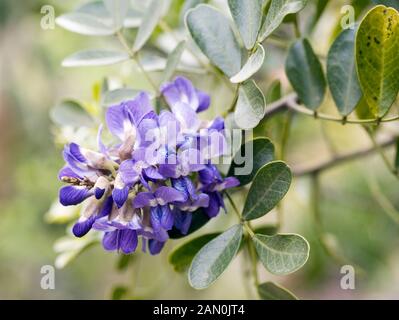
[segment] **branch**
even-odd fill
[[[282,111],[289,109],[299,113],[313,117],[316,119],[324,120],[328,121],[339,122],[343,124],[378,124],[382,122],[390,122],[394,121],[399,120],[399,115],[388,118],[361,119],[349,119],[345,117],[337,117],[311,110],[299,104],[298,103],[298,98],[296,94],[292,93],[270,104],[267,108],[265,115],[265,117],[270,116]]]
[[[392,145],[396,143],[398,136],[394,136],[387,139],[381,140],[383,141],[378,142],[378,149],[374,146],[369,147],[355,151],[350,152],[339,155],[329,160],[320,163],[315,165],[310,166],[298,167],[293,169],[293,174],[296,176],[302,176],[312,174],[316,174],[320,172],[331,168],[340,165],[341,163],[357,159],[371,154],[375,152],[380,148],[384,148]]]

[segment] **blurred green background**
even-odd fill
[[[245,256],[240,255],[215,285],[204,291],[196,291],[190,288],[185,276],[175,273],[167,261],[168,251],[185,240],[171,241],[160,256],[152,257],[139,253],[133,257],[127,269],[120,271],[115,270],[119,257],[114,253],[107,253],[98,245],[92,246],[63,269],[56,269],[55,290],[43,290],[40,286],[42,265],[53,265],[57,255],[53,248],[54,241],[65,235],[66,226],[46,223],[44,217],[56,196],[61,185],[57,179],[57,171],[62,166],[61,147],[54,143],[55,128],[49,117],[49,109],[65,97],[91,101],[93,83],[100,83],[104,77],[122,77],[126,83],[137,89],[149,88],[145,80],[128,62],[118,66],[81,69],[65,69],[60,66],[62,59],[75,51],[100,45],[106,48],[118,46],[115,39],[94,39],[70,33],[56,26],[53,30],[41,30],[41,9],[44,4],[53,6],[57,16],[84,2],[80,1],[35,0],[23,1],[0,0],[0,228],[0,299],[98,299],[109,298],[113,288],[124,284],[134,289],[134,298],[203,299],[243,299],[255,297],[248,274]],[[302,270],[290,276],[278,277],[262,272],[262,280],[272,280],[283,284],[304,299],[399,298],[399,226],[392,221],[376,199],[369,186],[370,176],[377,180],[380,190],[395,207],[399,209],[398,180],[391,176],[377,154],[336,167],[321,175],[322,195],[321,212],[324,229],[329,234],[328,241],[351,264],[360,266],[364,272],[357,273],[355,290],[341,290],[340,285],[342,264],[326,254],[317,242],[309,204],[309,181],[307,177],[296,178],[284,202],[284,231],[301,233],[311,244],[310,260]],[[323,123],[299,115],[295,117],[288,144],[287,162],[293,167],[315,163],[331,157],[331,152],[323,137],[328,135],[338,153],[371,145],[362,127]],[[316,51],[324,56],[339,27],[340,11],[342,6],[352,1],[329,1],[325,11],[309,36]],[[287,92],[288,86],[284,73],[285,50],[266,43],[267,57],[264,67],[257,75],[258,82],[265,93],[273,80],[279,79]],[[229,106],[224,87],[214,79],[203,75],[190,77],[198,87],[211,92],[213,113],[218,114]],[[215,230],[223,230],[234,222],[234,215],[221,215],[195,235]],[[284,113],[264,122],[262,128],[274,139],[279,140],[279,129],[284,118]],[[310,20],[316,1],[310,1],[310,9],[303,13],[303,29]],[[370,6],[369,1],[353,1],[363,10],[355,11],[360,17]],[[398,124],[390,124],[381,134],[398,134]],[[322,107],[327,112],[336,113],[329,96]],[[272,212],[259,222],[273,222],[276,215]],[[281,32],[291,33],[291,25],[284,25]],[[170,13],[171,24],[179,16],[174,12]],[[388,156],[393,159],[395,150],[388,148]],[[180,7],[182,1],[174,1],[172,8]],[[226,1],[216,1],[220,6]]]

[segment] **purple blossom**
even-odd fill
[[[215,217],[224,205],[222,194],[223,190],[237,186],[239,181],[234,178],[223,178],[215,166],[210,164],[211,160],[224,154],[226,150],[226,140],[224,134],[224,120],[220,116],[209,122],[201,120],[197,114],[210,106],[210,99],[207,94],[195,88],[189,80],[178,76],[174,81],[161,86],[161,93],[171,110],[162,110],[157,116],[147,93],[141,93],[134,99],[108,108],[105,118],[108,130],[115,138],[116,142],[108,145],[101,140],[103,126],[99,128],[97,137],[98,151],[93,151],[73,143],[66,144],[63,153],[66,164],[59,172],[59,179],[68,184],[60,189],[59,198],[62,205],[77,205],[84,202],[85,206],[80,217],[73,227],[73,233],[78,237],[84,236],[92,228],[103,233],[103,247],[107,250],[129,254],[135,251],[141,237],[142,249],[156,255],[161,251],[169,237],[168,232],[174,227],[184,235],[189,230],[194,212],[202,209],[211,217]]]

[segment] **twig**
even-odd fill
[[[377,181],[375,177],[373,176],[366,176],[367,181],[370,191],[372,194],[374,198],[380,206],[385,212],[392,220],[394,222],[399,225],[399,213],[397,210],[388,198],[382,193]]]
[[[396,168],[392,165],[390,161],[386,155],[384,151],[377,142],[373,133],[370,128],[369,128],[365,126],[364,127],[369,136],[376,151],[379,153],[387,168],[391,173],[397,177],[398,177],[398,173]]]
[[[132,60],[135,61],[135,62],[142,73],[152,87],[155,92],[156,93],[160,92],[159,91],[158,87],[145,70],[140,61],[137,53],[133,52],[133,51],[128,44],[125,37],[124,36],[120,30],[116,32],[116,35],[119,41],[124,48],[127,52]]]
[[[295,93],[292,93],[268,105],[266,110],[265,117],[269,117],[275,114],[283,111],[289,109],[308,116],[315,117],[315,112],[297,103],[298,98]],[[388,118],[360,119],[349,119],[346,117],[337,117],[322,113],[317,112],[317,119],[329,121],[338,122],[342,124],[378,124],[384,122],[390,122],[394,121],[399,120],[399,115]]]
[[[305,167],[299,167],[293,168],[293,174],[296,176],[302,176],[316,173],[327,170],[336,166],[340,165],[341,163],[357,159],[371,154],[377,151],[375,146],[365,148],[338,155],[332,159],[313,165]],[[399,137],[395,136],[378,142],[377,143],[380,148],[384,148],[393,145]]]

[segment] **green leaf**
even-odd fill
[[[209,59],[213,64],[223,71],[226,75],[230,77],[238,73],[241,68],[241,50],[230,24],[229,20],[221,13],[214,8],[208,5],[200,4],[195,8],[188,11],[186,15],[186,25],[194,41],[201,50]]]
[[[105,6],[103,1],[94,1],[90,2],[84,4],[77,9],[76,12],[84,13],[89,15],[94,16],[108,26],[113,26],[113,19],[110,13]],[[130,8],[129,7],[127,13],[123,21],[123,26],[126,28],[134,28],[138,27],[141,23],[142,18],[142,14],[140,11]]]
[[[169,256],[169,262],[173,265],[175,272],[185,272],[189,268],[194,257],[199,251],[203,246],[216,237],[220,235],[220,233],[214,233],[210,234],[206,234],[193,239],[174,249]]]
[[[120,30],[123,26],[123,22],[124,20],[127,15],[129,6],[129,1],[127,0],[103,0],[104,4],[106,8],[110,14],[112,18],[113,24],[116,30]]]
[[[267,283],[260,284],[257,289],[258,289],[258,293],[262,300],[298,300],[298,298],[292,293],[283,287],[272,282],[265,282]]]
[[[236,123],[240,128],[245,129],[251,129],[257,126],[264,116],[265,115],[266,101],[261,91],[253,80],[248,80],[240,85],[238,97],[234,114],[234,118]]]
[[[188,273],[190,285],[196,289],[202,289],[206,288],[219,278],[231,262],[239,249],[242,238],[242,225],[235,225],[205,245],[196,255],[193,260]]]
[[[293,44],[289,50],[285,67],[287,76],[291,84],[297,93],[301,101],[308,108],[312,110],[316,110],[322,102],[325,94],[326,83],[321,64],[307,39],[300,39]]]
[[[245,47],[249,50],[253,48],[256,42],[262,19],[262,10],[263,0],[249,0],[245,1],[239,0],[228,0],[228,4],[232,15],[238,30],[244,43]]]
[[[396,0],[371,0],[373,4],[382,4],[388,7],[392,7],[396,9],[397,10],[399,10],[399,2]]]
[[[247,61],[242,68],[237,74],[230,78],[231,83],[239,83],[243,82],[248,79],[260,69],[263,63],[265,56],[265,51],[262,45],[258,44],[255,51],[250,55]]]
[[[177,45],[173,51],[169,54],[165,69],[163,73],[161,84],[162,83],[169,81],[176,69],[180,61],[180,59],[185,47],[185,41],[180,41]]]
[[[282,97],[281,84],[280,80],[277,79],[272,82],[269,87],[266,94],[266,103],[269,104],[280,99]]]
[[[164,9],[163,0],[151,0],[151,1],[143,17],[142,23],[139,28],[133,45],[133,51],[136,52],[140,50],[143,47],[150,37],[162,16]]]
[[[184,24],[185,16],[188,11],[189,10],[195,7],[200,4],[210,2],[207,0],[185,0],[181,10],[180,17],[180,23]]]
[[[108,25],[98,18],[94,16],[85,13],[77,12],[73,12],[57,17],[55,21],[61,27],[69,31],[77,33],[84,35],[95,36],[104,36],[113,35],[115,31],[112,26]]]
[[[134,99],[140,91],[132,89],[126,88],[120,88],[115,90],[107,91],[104,95],[102,101],[102,105],[107,106],[115,105],[121,103],[121,102]]]
[[[50,119],[58,125],[62,126],[67,125],[77,127],[85,126],[86,127],[91,127],[94,123],[93,119],[82,106],[82,105],[75,101],[71,100],[65,100],[60,103],[50,110]]]
[[[358,29],[356,37],[356,52],[357,70],[361,87],[365,98],[375,117],[381,117],[385,115],[397,97],[399,89],[399,13],[394,9],[379,5],[369,11],[362,21]]]
[[[356,69],[356,65],[354,49],[355,43],[355,30],[347,29],[340,34],[334,42],[329,51],[327,61],[327,78],[331,93],[339,111],[344,116],[346,116],[352,112],[359,102],[362,96],[362,92],[358,80]]]
[[[187,236],[196,231],[205,225],[210,219],[210,217],[201,209],[199,209],[192,213],[192,221],[188,230],[187,234],[182,234],[179,230],[174,227],[169,231],[168,232],[170,238],[173,239],[178,239]]]
[[[112,301],[113,300],[120,300],[128,293],[129,289],[125,286],[118,286],[114,288],[113,288],[111,296]]]
[[[296,271],[302,267],[306,262],[309,256],[309,244],[302,236],[295,234],[278,234],[271,236],[256,234],[252,239],[259,257],[265,268],[270,272],[277,275],[285,275]]]
[[[265,21],[261,27],[259,41],[261,42],[269,36],[272,32],[278,28],[283,21],[284,17],[290,14],[296,13],[300,11],[306,6],[307,0],[272,0],[271,4],[266,17]]]
[[[374,117],[374,116],[371,111],[369,106],[368,105],[363,95],[355,109],[357,117],[360,119],[373,119]]]
[[[265,225],[262,225],[254,228],[254,233],[258,234],[267,235],[271,236],[272,235],[276,234],[278,231],[278,226],[276,225],[269,224]]]
[[[88,50],[80,51],[69,56],[62,61],[62,66],[67,67],[95,66],[99,66],[108,65],[119,63],[124,61],[129,60],[129,56],[126,52],[120,51],[100,49],[98,50]]]
[[[287,192],[291,182],[292,176],[289,168],[283,161],[274,161],[263,166],[257,173],[252,184],[247,196],[242,215],[245,220],[251,220],[256,219],[264,215],[274,208]]]
[[[249,141],[242,145],[239,151],[235,154],[228,172],[228,176],[235,176],[240,182],[240,186],[243,186],[251,182],[260,168],[267,163],[274,160],[274,146],[269,139],[265,138],[256,138],[256,139]],[[246,167],[251,170],[248,170],[242,169]]]

